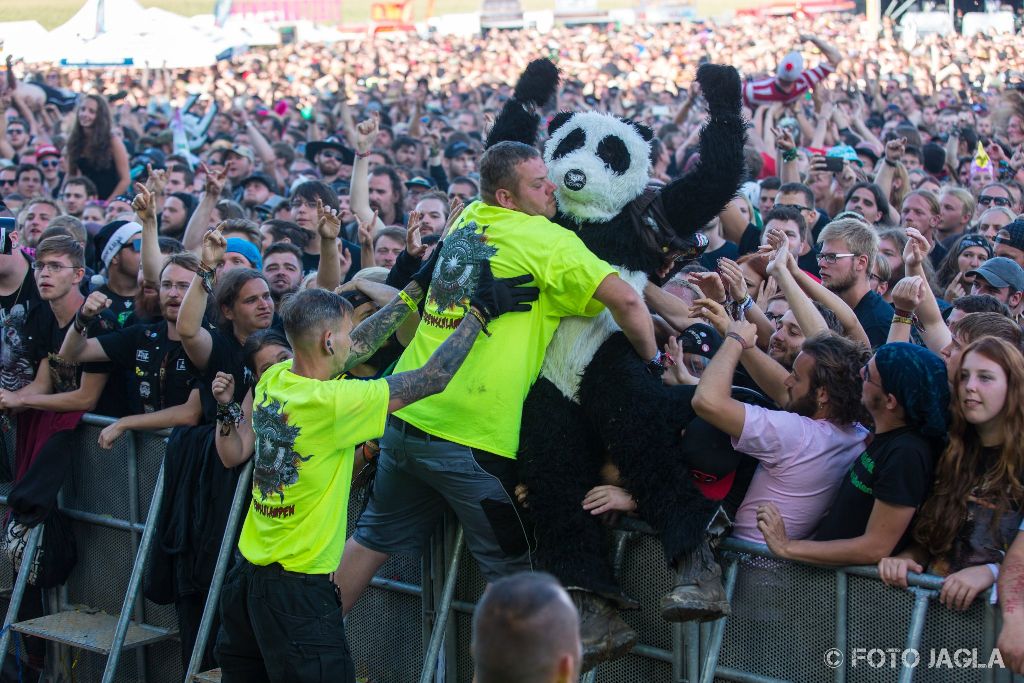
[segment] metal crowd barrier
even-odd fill
[[[636,530],[614,530],[615,557],[625,591],[640,600],[642,608],[622,615],[640,636],[640,643],[629,656],[603,665],[582,680],[586,683],[710,683],[714,681],[820,683],[942,682],[1021,683],[1004,670],[986,668],[998,631],[998,610],[980,597],[967,612],[953,612],[937,603],[941,579],[926,575],[912,578],[909,591],[883,586],[872,567],[823,568],[777,560],[761,545],[728,539],[720,550],[733,612],[729,618],[706,624],[668,624],[659,617],[657,600],[673,586],[657,538]],[[461,530],[450,516],[439,526],[423,559],[396,557],[385,564],[345,622],[358,680],[369,683],[470,682],[472,675],[470,645],[471,614],[486,584],[463,544]],[[161,434],[125,434],[110,452],[97,447],[98,430],[111,420],[89,415],[79,429],[80,448],[62,495],[62,507],[73,520],[79,553],[78,565],[56,601],[61,605],[84,603],[115,614],[119,611],[142,529],[138,511],[148,509],[166,441]],[[149,645],[121,658],[116,681],[182,681],[185,674],[176,640]],[[85,652],[60,650],[55,661],[82,681],[100,681],[105,658]],[[133,617],[151,624],[172,627],[176,624],[173,606],[155,605],[139,597]],[[354,492],[348,511],[350,532],[363,505],[359,492]],[[0,583],[13,585],[9,562],[0,563]],[[11,484],[1,484],[0,503],[4,504]],[[13,454],[13,434],[7,433],[8,453]]]

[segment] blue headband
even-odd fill
[[[257,270],[262,270],[262,261],[259,250],[250,242],[242,238],[232,237],[227,238],[226,253],[237,253],[245,257],[250,263],[252,267]]]

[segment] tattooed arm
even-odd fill
[[[467,356],[481,330],[480,320],[474,314],[467,314],[453,333],[434,352],[422,368],[400,373],[385,378],[389,386],[390,396],[388,411],[393,412],[425,397],[439,393],[444,390]]]
[[[1007,667],[1017,673],[1024,673],[1024,532],[1018,532],[1017,536],[1003,560],[998,580],[998,588],[999,600],[1002,605],[1003,625],[997,645]]]
[[[345,365],[346,370],[362,363],[372,355],[402,324],[413,311],[407,303],[397,295],[392,301],[363,322],[350,333],[351,345],[349,355]],[[424,295],[424,290],[416,281],[411,281],[403,291],[417,304]]]

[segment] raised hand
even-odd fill
[[[757,334],[757,326],[753,323],[742,319],[740,320],[730,320],[723,337],[729,334],[737,334],[744,339],[744,348],[754,348],[756,344]]]
[[[720,258],[718,262],[719,273],[728,290],[731,297],[734,301],[743,301],[748,294],[746,283],[741,269],[733,260],[726,258]]]
[[[688,281],[696,285],[706,297],[710,298],[717,302],[724,303],[726,299],[725,285],[718,273],[712,272],[696,272],[688,274]]]
[[[450,200],[449,211],[449,216],[442,234],[442,239],[446,236],[450,230],[457,222],[460,215],[464,208],[464,205],[462,201],[459,197],[454,197]]]
[[[356,126],[356,139],[354,142],[357,154],[364,155],[370,152],[376,141],[379,130],[379,114],[374,112],[369,119],[359,122]]]
[[[142,224],[156,221],[156,210],[154,197],[148,188],[144,185],[136,182],[135,187],[137,193],[132,202],[132,207]]]
[[[214,397],[220,405],[229,405],[233,401],[235,379],[233,375],[219,370],[211,383],[211,390]]]
[[[426,251],[426,246],[422,244],[421,238],[422,226],[422,216],[419,212],[413,211],[409,214],[408,228],[406,234],[406,250],[409,255],[421,260]],[[376,218],[376,211],[373,216]]]
[[[206,194],[211,197],[220,198],[226,183],[226,171],[222,169],[218,170],[212,170],[204,165],[202,166],[205,176],[205,184],[204,189]]]
[[[222,262],[226,249],[226,239],[221,232],[224,224],[222,223],[212,229],[208,230],[205,234],[203,239],[201,259],[203,264],[208,268],[214,269]]]
[[[775,136],[777,149],[784,152],[792,150],[796,148],[796,143],[788,129],[773,127],[771,130]]]
[[[888,162],[893,163],[900,162],[905,152],[905,148],[907,143],[907,138],[901,138],[888,141],[885,147],[885,158]]]
[[[706,319],[720,334],[724,336],[728,329],[731,319],[722,304],[706,297],[695,300],[689,311],[690,317],[698,317]]]
[[[321,239],[331,240],[337,238],[340,232],[341,224],[340,214],[337,210],[323,204],[322,200],[318,196],[317,201],[317,230]]]
[[[907,227],[906,234],[908,241],[903,254],[904,263],[908,272],[911,268],[915,268],[921,265],[926,254],[930,252],[931,245],[918,229]]]
[[[168,180],[167,171],[164,169],[153,169],[151,164],[147,164],[147,181],[146,186],[155,195],[163,195]]]
[[[78,313],[85,321],[89,321],[95,318],[112,305],[112,300],[108,298],[106,294],[98,290],[91,293],[84,302]]]
[[[924,296],[924,291],[925,281],[919,276],[910,276],[902,279],[893,287],[892,296],[893,304],[896,309],[903,311],[915,311],[922,301]]]

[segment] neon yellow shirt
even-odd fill
[[[291,373],[291,359],[268,368],[255,388],[253,427],[256,437],[253,474],[252,503],[245,520],[238,548],[249,562],[262,566],[278,562],[288,571],[324,575],[337,569],[345,541],[349,495],[355,444],[383,435],[390,393],[385,380],[359,381],[319,381]]]
[[[400,358],[395,373],[422,367],[436,348],[449,336],[464,316],[479,276],[479,262],[489,257],[494,276],[501,279],[531,273],[541,294],[528,313],[508,313],[489,324],[490,338],[480,334],[465,361],[444,392],[415,402],[396,413],[402,419],[435,436],[514,459],[518,449],[522,404],[539,373],[545,352],[561,318],[571,316],[595,316],[604,309],[592,296],[600,283],[616,270],[590,252],[577,235],[543,218],[475,202],[465,209],[456,228],[446,237],[426,300],[424,314],[411,343]]]

